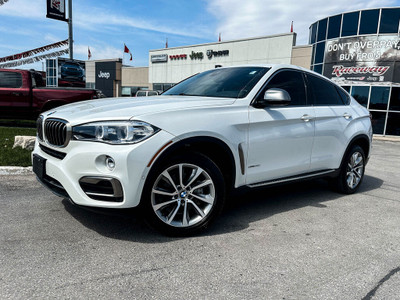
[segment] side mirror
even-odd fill
[[[257,107],[264,107],[274,105],[286,105],[290,103],[291,102],[291,98],[289,94],[286,90],[278,88],[270,88],[265,92],[264,97],[264,98],[257,101]]]

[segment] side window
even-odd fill
[[[1,71],[0,74],[0,88],[20,88],[22,85],[22,75],[19,73],[15,72],[11,72]]]
[[[137,92],[136,96],[139,97],[141,97],[146,96],[146,92],[145,91],[143,92]]]
[[[340,95],[334,84],[328,81],[309,74],[307,74],[307,77],[311,91],[312,95],[313,95],[314,105],[318,106],[337,105],[342,105],[344,104]]]
[[[285,70],[280,72],[273,76],[273,78],[269,81],[267,85],[262,92],[261,97],[263,97],[265,92],[266,91],[271,88],[278,88],[286,90],[289,94],[291,98],[290,106],[302,105],[306,105],[306,97],[304,81],[303,76],[301,72]]]
[[[342,103],[345,103],[343,104],[348,105],[350,102],[350,98],[343,90],[338,87],[336,87],[336,88],[338,92],[340,97],[341,97]]]

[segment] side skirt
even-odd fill
[[[275,179],[273,180],[260,182],[247,185],[247,187],[252,188],[254,188],[266,186],[277,185],[291,182],[300,181],[318,178],[325,177],[334,177],[338,175],[340,171],[340,169],[330,169],[328,170],[322,170],[320,171],[301,174],[294,176],[287,177]]]

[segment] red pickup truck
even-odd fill
[[[41,112],[46,111],[65,104],[86,100],[104,97],[101,91],[92,89],[82,88],[69,88],[45,87],[45,83],[40,73],[35,71],[10,69],[0,69],[0,118],[27,119],[36,119]]]

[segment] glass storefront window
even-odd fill
[[[361,12],[361,16],[359,34],[373,34],[377,33],[379,14],[379,9],[375,9],[373,10],[366,10]]]
[[[317,26],[318,23],[315,23],[311,25],[310,30],[310,44],[312,44],[316,42],[316,38]]]
[[[396,9],[382,9],[380,25],[379,33],[398,33],[398,29],[400,16],[400,9],[398,8]]]
[[[351,92],[351,94],[357,102],[365,107],[367,107],[368,102],[369,90],[369,86],[353,86]]]
[[[381,112],[371,111],[372,119],[372,123],[373,133],[376,134],[383,134],[385,125],[386,112]]]
[[[340,86],[349,93],[350,93],[351,86]]]
[[[343,15],[343,19],[342,32],[341,36],[346,36],[357,35],[358,24],[359,18],[359,11],[356,12],[348,13],[347,13]]]
[[[387,108],[389,97],[390,87],[373,87],[375,86],[371,87],[371,92],[369,105],[369,109],[386,110]]]
[[[313,70],[314,71],[320,74],[322,74],[322,64],[318,65],[314,65]]]
[[[336,38],[340,36],[340,29],[342,17],[342,15],[338,15],[336,16],[330,17],[329,20],[328,30],[327,39],[329,39]]]
[[[326,39],[327,20],[328,19],[323,19],[318,22],[319,23],[318,27],[317,42],[322,41]]]
[[[400,88],[398,87],[392,87],[392,90],[390,100],[389,110],[400,111]]]
[[[322,42],[317,44],[315,54],[315,59],[314,63],[316,64],[321,63],[323,62],[325,47],[325,42]]]
[[[395,135],[400,136],[400,113],[389,113],[388,115],[386,131],[386,135]]]

